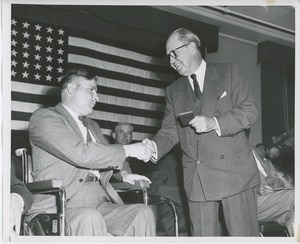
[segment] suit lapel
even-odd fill
[[[75,132],[78,137],[81,138],[82,141],[84,141],[83,135],[82,134],[76,122],[70,114],[64,107],[62,104],[63,103],[59,103],[55,108],[57,112],[63,116],[69,123]]]
[[[215,116],[215,107],[219,98],[224,91],[224,81],[220,76],[215,66],[215,65],[207,63],[207,67],[205,75],[203,91],[201,109],[201,115],[203,115],[211,117]]]
[[[176,98],[175,102],[178,108],[178,113],[189,112],[187,111],[192,111],[196,112],[195,109],[195,104],[194,97],[191,95],[186,95],[189,94],[193,94],[194,92],[189,82],[188,77],[182,77],[178,80],[178,84],[174,92],[174,97]],[[191,136],[198,136],[195,133],[194,129],[189,126],[187,127],[186,127]]]

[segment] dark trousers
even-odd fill
[[[235,195],[225,198],[220,201],[196,202],[189,201],[189,206],[191,225],[191,231],[193,236],[221,236],[222,231],[219,219],[219,207],[222,207],[222,211],[224,215],[224,219],[229,236],[259,236],[259,228],[257,216],[256,188],[254,187]]]

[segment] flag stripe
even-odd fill
[[[93,42],[92,43],[94,44],[90,45],[91,41],[84,39],[79,39],[86,44],[82,48],[78,42],[75,44],[79,46],[72,46],[72,37],[70,37],[69,44],[70,44],[69,49],[69,53],[76,53],[79,55],[88,56],[94,58],[99,59],[118,64],[125,64],[132,67],[138,68],[149,71],[155,72],[164,73],[170,76],[170,66],[163,66],[155,64],[155,60],[152,60],[151,57],[137,54],[137,53],[129,51],[111,47]]]
[[[60,101],[59,76],[68,68],[84,67],[97,73],[99,77],[97,81],[97,92],[99,100],[94,107],[94,113],[90,115],[100,126],[104,135],[109,135],[118,121],[126,121],[132,124],[135,129],[133,140],[141,140],[146,137],[150,137],[157,132],[161,125],[165,104],[165,89],[175,78],[173,71],[164,59],[156,56],[146,48],[137,47],[119,40],[110,40],[104,36],[98,36],[78,31],[70,30],[49,24],[32,21],[12,18],[12,70],[12,130],[27,130],[29,117],[36,109],[55,105]],[[55,60],[56,65],[52,64]]]

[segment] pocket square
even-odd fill
[[[220,99],[226,96],[227,94],[227,92],[225,90],[219,97],[218,99]]]

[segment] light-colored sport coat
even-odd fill
[[[169,86],[166,90],[166,107],[162,127],[153,139],[156,142],[158,150],[158,160],[167,153],[179,141],[183,154],[182,160],[184,175],[184,186],[189,200],[194,201],[216,201],[234,195],[259,184],[260,179],[256,164],[252,153],[252,149],[245,134],[244,130],[251,127],[256,121],[258,114],[252,97],[245,81],[239,75],[238,66],[230,64],[215,64],[207,63],[202,99],[200,103],[195,101],[196,97],[190,85],[187,77],[181,77]],[[202,115],[217,118],[222,136],[218,136],[214,130],[207,133],[197,134],[191,126],[183,127],[177,118],[180,113],[193,110],[196,115]]]
[[[121,203],[122,201],[109,182],[113,173],[113,169],[121,169],[125,158],[125,152],[122,145],[109,145],[102,134],[99,125],[94,121],[88,118],[88,126],[96,140],[96,142],[85,143],[81,132],[78,126],[72,117],[60,102],[55,108],[40,109],[34,112],[30,119],[29,126],[29,133],[32,149],[33,169],[32,173],[35,181],[53,179],[62,179],[65,187],[67,202],[82,186],[87,175],[91,169],[100,170],[100,180],[101,184],[110,197],[113,202]],[[55,202],[52,196],[46,195],[34,195],[34,203],[32,207],[32,212],[42,210],[51,212],[55,210]]]

